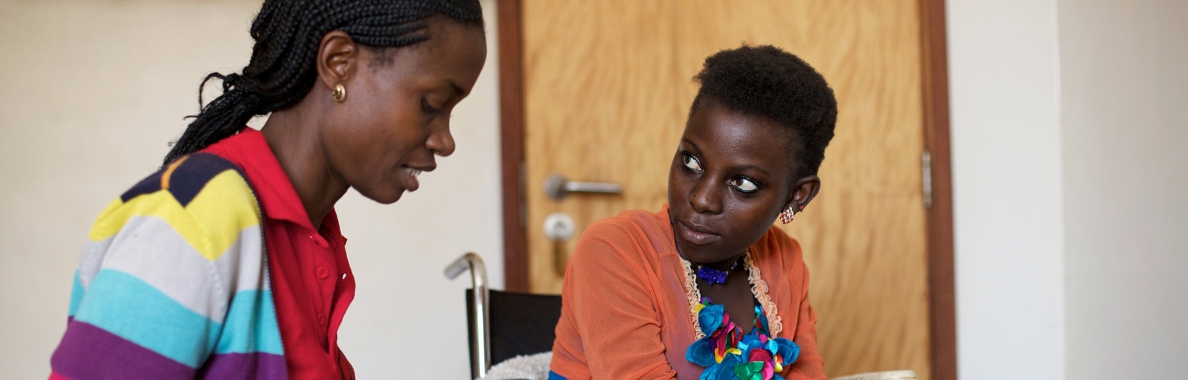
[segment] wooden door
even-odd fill
[[[811,274],[810,297],[820,320],[817,327],[827,373],[834,376],[882,370],[912,369],[923,379],[931,379],[926,214],[923,206],[921,156],[925,144],[920,15],[917,0],[695,1],[671,0],[610,0],[582,1],[522,0],[523,140],[529,289],[537,293],[559,293],[562,282],[553,250],[569,251],[576,237],[560,247],[547,239],[541,226],[546,215],[561,211],[574,217],[578,233],[594,221],[630,209],[658,210],[667,199],[667,171],[697,88],[691,81],[708,55],[746,43],[775,45],[800,56],[822,73],[836,92],[840,109],[836,134],[819,173],[824,187],[811,206],[784,230],[802,243]],[[573,196],[557,202],[545,196],[543,182],[552,174],[561,174],[573,180],[611,182],[624,186],[621,196]]]

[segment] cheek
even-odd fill
[[[688,179],[684,177],[686,173],[678,166],[680,162],[674,161],[670,169],[668,181],[668,194],[670,206],[671,207],[679,202],[678,201],[683,195],[687,193],[688,183]]]
[[[374,110],[373,117],[368,123],[366,130],[360,137],[371,140],[365,143],[376,146],[385,151],[398,150],[400,154],[424,141],[425,136],[423,132],[427,129],[423,125],[424,121],[420,114],[419,109],[406,106],[390,106]]]
[[[725,208],[732,214],[736,216],[734,225],[740,230],[753,231],[747,235],[761,235],[770,226],[772,221],[770,213],[772,200],[768,199],[750,199],[740,196],[730,197]]]

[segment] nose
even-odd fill
[[[438,128],[431,134],[426,142],[426,146],[433,154],[444,157],[451,155],[454,151],[456,147],[455,142],[450,131],[448,121],[440,124],[442,124],[442,127]]]
[[[706,214],[717,214],[721,212],[721,201],[719,193],[716,189],[718,188],[714,181],[703,176],[693,182],[688,201],[695,212]]]

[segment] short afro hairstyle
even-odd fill
[[[730,111],[767,118],[787,127],[792,132],[790,141],[800,143],[800,147],[790,146],[789,151],[799,163],[795,174],[801,177],[816,174],[824,158],[825,149],[834,135],[837,113],[837,102],[833,92],[822,75],[797,56],[770,45],[753,47],[745,45],[736,49],[721,51],[707,58],[702,69],[694,78],[701,86],[690,110],[690,114],[706,101],[714,102]]]

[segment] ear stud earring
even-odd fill
[[[340,103],[345,101],[346,96],[346,91],[345,87],[341,84],[337,84],[333,90],[332,94],[335,100]]]
[[[787,224],[793,221],[794,219],[795,212],[792,207],[789,207],[780,214],[780,218],[783,224]]]

